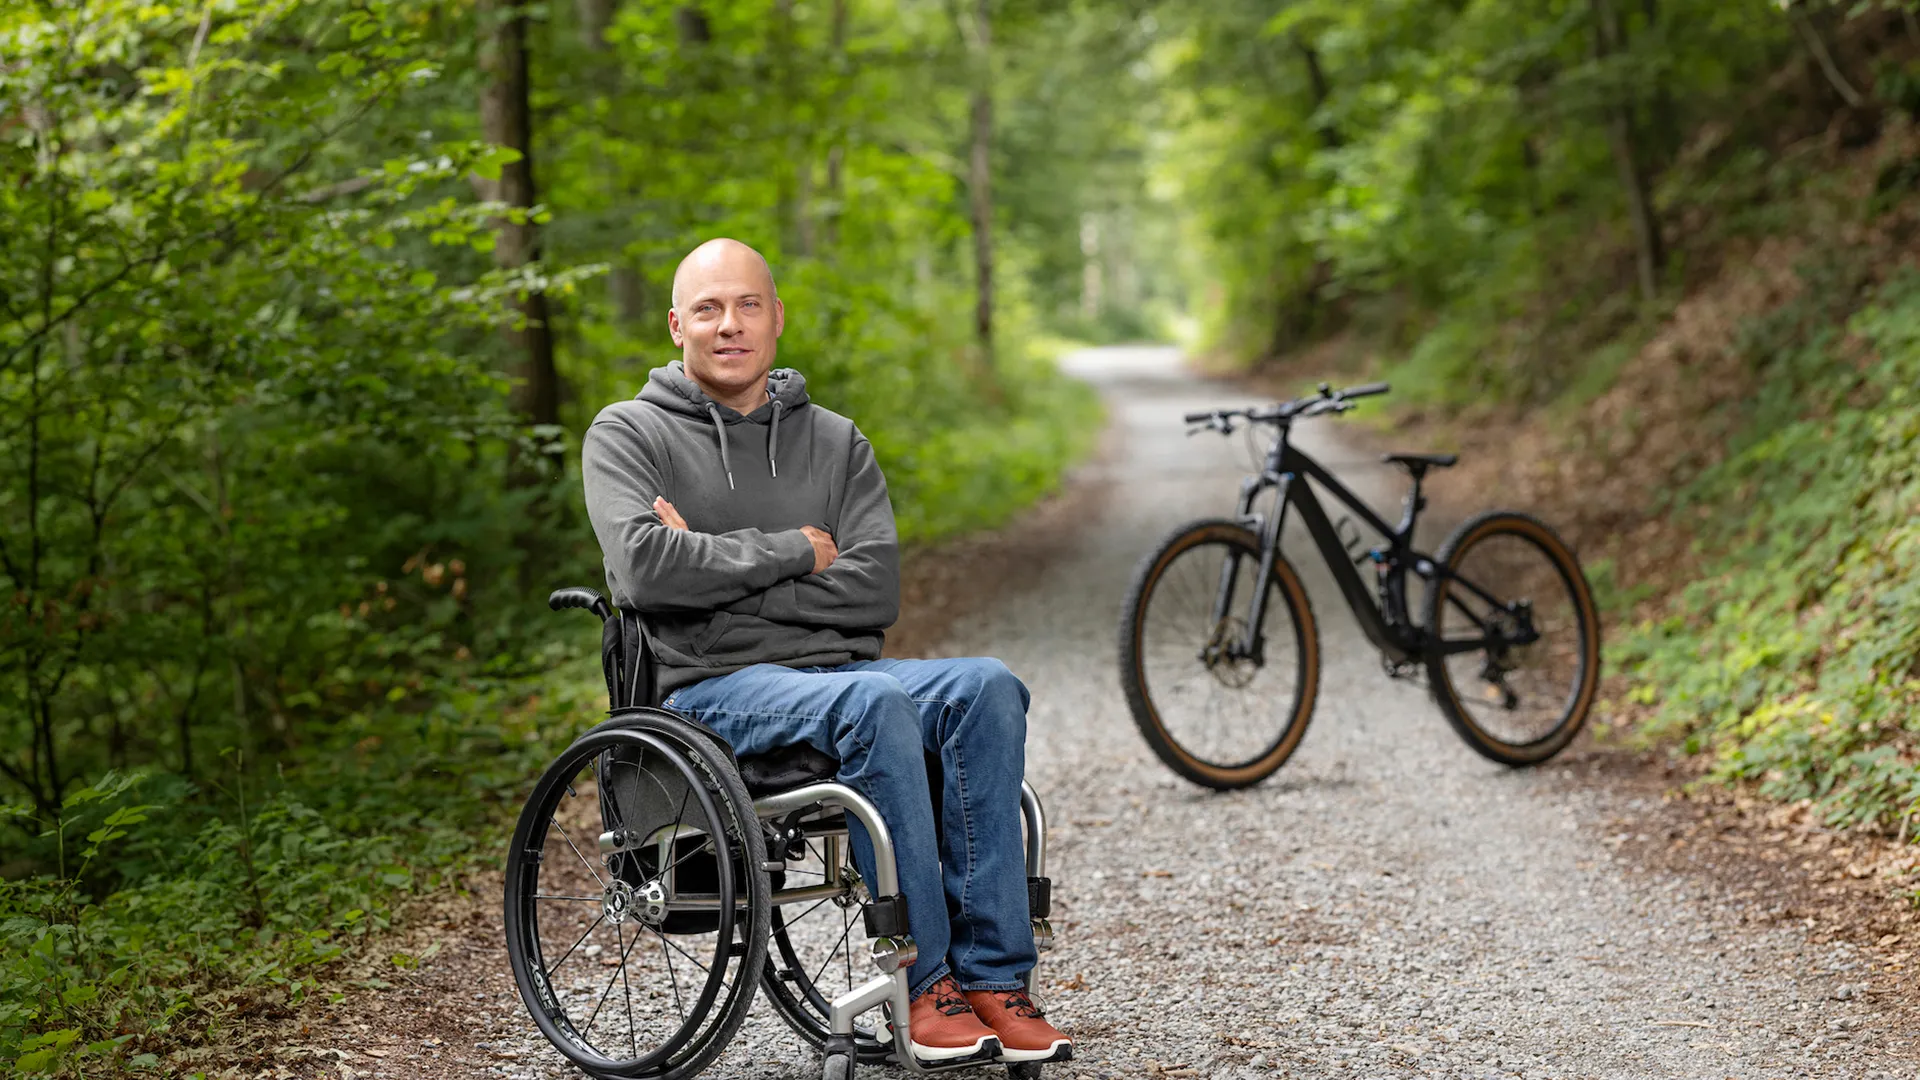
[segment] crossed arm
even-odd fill
[[[725,605],[725,610],[754,615],[779,623],[857,630],[886,630],[899,616],[899,578],[897,532],[884,481],[868,442],[857,435],[851,451],[844,498],[836,525],[838,537],[807,525],[800,529],[814,545],[816,560],[813,573],[790,578]],[[691,532],[686,523],[664,498],[655,498],[655,508],[666,527]]]
[[[624,603],[638,602],[648,611],[727,610],[789,624],[867,630],[885,629],[897,619],[899,603],[897,535],[884,481],[867,440],[856,434],[850,449],[844,494],[832,534],[812,526],[769,533],[749,528],[718,535],[695,532],[659,493],[666,488],[651,454],[630,428],[604,430],[596,423],[585,437],[587,501],[601,548],[609,554],[612,575]]]

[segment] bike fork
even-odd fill
[[[1280,553],[1282,531],[1290,486],[1294,479],[1293,473],[1276,476],[1268,474],[1276,493],[1271,513],[1266,516],[1260,531],[1260,557],[1253,584],[1253,594],[1244,637],[1236,644],[1242,655],[1261,663],[1264,643],[1260,632],[1269,591],[1266,586]],[[1244,500],[1243,513],[1250,513],[1257,490],[1256,486]],[[1230,562],[1227,572],[1230,576],[1235,568]]]

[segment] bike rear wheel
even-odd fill
[[[1600,626],[1590,587],[1574,553],[1549,527],[1528,515],[1494,510],[1463,523],[1446,541],[1435,558],[1441,573],[1428,589],[1426,625],[1437,645],[1426,661],[1433,700],[1465,742],[1484,757],[1511,766],[1535,765],[1552,757],[1573,741],[1591,709],[1599,680]],[[1447,642],[1485,644],[1481,648],[1448,652]]]
[[[1253,533],[1236,522],[1215,519],[1194,522],[1177,529],[1140,563],[1123,605],[1119,645],[1122,684],[1134,719],[1146,743],[1169,768],[1194,783],[1222,791],[1258,784],[1282,766],[1299,746],[1315,704],[1319,671],[1317,631],[1307,594],[1291,564],[1278,555],[1263,587],[1267,595],[1256,655],[1247,655],[1238,647],[1251,612],[1261,548]]]

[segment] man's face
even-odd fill
[[[762,387],[775,361],[778,340],[784,328],[784,311],[763,261],[745,247],[708,252],[682,272],[679,301],[668,317],[672,339],[682,350],[686,372],[716,397],[738,396]]]

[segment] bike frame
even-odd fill
[[[1427,628],[1417,625],[1407,614],[1405,588],[1408,569],[1430,583],[1439,578],[1454,580],[1498,610],[1506,607],[1493,595],[1435,563],[1431,557],[1411,546],[1418,516],[1425,505],[1419,471],[1413,472],[1400,523],[1392,526],[1321,465],[1290,442],[1291,419],[1280,422],[1278,436],[1260,473],[1242,481],[1237,518],[1252,528],[1260,538],[1260,564],[1245,633],[1236,646],[1242,654],[1261,662],[1264,644],[1260,633],[1269,589],[1263,587],[1280,555],[1282,530],[1288,506],[1295,507],[1364,634],[1392,662],[1405,664],[1431,656],[1471,652],[1487,647],[1487,637],[1435,641]],[[1385,594],[1377,601],[1308,480],[1318,481],[1331,495],[1388,542],[1370,549],[1367,558],[1382,569],[1378,588]],[[1229,559],[1224,567],[1214,615],[1217,626],[1231,611],[1238,559]],[[1269,489],[1277,490],[1271,514],[1261,515],[1254,509],[1260,495]],[[1448,599],[1485,635],[1487,624],[1453,596]]]

